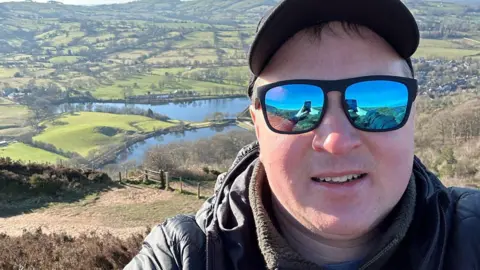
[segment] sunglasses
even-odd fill
[[[341,93],[342,108],[350,123],[359,130],[370,132],[386,132],[402,128],[408,120],[412,104],[416,97],[418,86],[417,81],[411,78],[391,76],[365,76],[361,77],[338,80],[312,80],[302,79],[281,81],[261,86],[254,92],[255,108],[261,105],[266,122],[269,128],[274,132],[282,134],[300,134],[314,130],[319,126],[328,107],[327,92],[336,91]]]

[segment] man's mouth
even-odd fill
[[[362,174],[353,174],[335,177],[312,177],[311,180],[316,182],[327,183],[345,183],[364,178],[367,174],[368,173],[364,173]]]

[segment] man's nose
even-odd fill
[[[325,151],[335,155],[341,155],[346,154],[361,145],[361,139],[359,135],[359,131],[352,126],[343,110],[341,100],[341,94],[337,92],[330,92],[328,95],[328,107],[318,128],[314,131],[315,135],[312,145],[315,151]]]

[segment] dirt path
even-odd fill
[[[166,217],[171,216],[177,212],[191,212],[198,208],[202,202],[193,196],[183,195],[147,188],[126,187],[105,192],[96,196],[90,196],[79,202],[71,204],[57,204],[35,212],[6,218],[0,218],[0,231],[12,236],[17,236],[22,234],[24,230],[33,231],[40,227],[44,233],[56,233],[65,232],[73,236],[94,231],[100,234],[109,232],[124,239],[134,233],[144,233],[147,226],[151,227],[163,221]]]

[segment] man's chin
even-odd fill
[[[324,238],[334,240],[351,240],[362,236],[370,232],[378,222],[372,221],[377,219],[375,217],[369,218],[364,215],[362,216],[357,213],[340,213],[336,215],[327,215],[325,214],[317,216],[316,220],[312,220],[308,226],[312,232]]]
[[[371,231],[370,226],[361,226],[361,224],[341,223],[334,223],[336,224],[331,224],[327,226],[321,226],[315,233],[322,237],[326,239],[333,240],[352,240],[360,238],[367,234]]]

